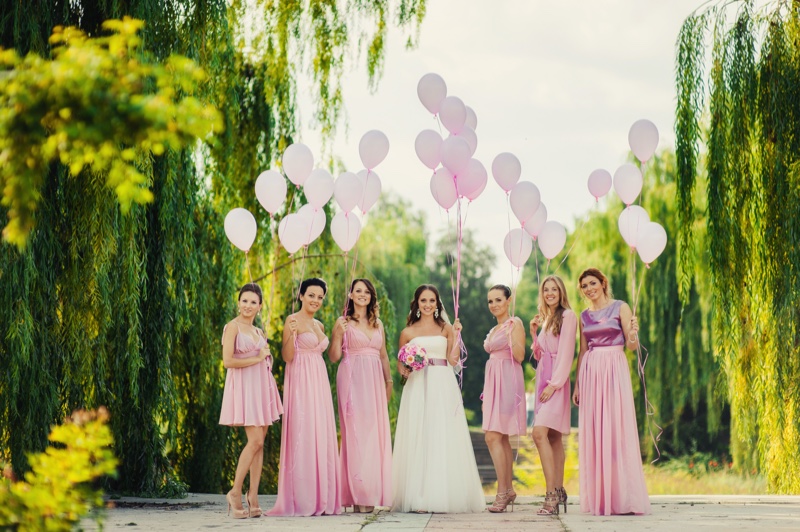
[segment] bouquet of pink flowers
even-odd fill
[[[398,360],[413,371],[421,370],[428,365],[428,357],[425,349],[417,344],[407,343],[398,351]],[[405,384],[407,379],[402,379],[402,384]]]

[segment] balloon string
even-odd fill
[[[541,286],[540,273],[539,269],[538,256],[540,250],[538,244],[538,239],[534,238],[533,245],[533,251],[535,258],[535,263],[537,283],[537,288],[538,290]]]
[[[591,214],[591,210],[588,211],[581,224],[578,228],[573,235],[573,241],[571,245],[566,254],[556,268],[553,273],[554,276],[564,263],[579,240],[581,232],[584,226],[587,222]]]
[[[274,256],[273,261],[272,274],[270,282],[270,294],[269,305],[267,311],[267,320],[265,326],[265,335],[268,339],[271,322],[271,316],[274,302],[275,286],[276,283],[275,274],[279,252],[276,236],[278,226],[275,222],[272,237],[272,242],[275,243],[273,251]],[[269,217],[271,226],[274,221],[270,212]]]

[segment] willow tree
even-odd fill
[[[678,104],[677,113],[678,197],[682,231],[680,245],[682,275],[691,270],[693,261],[706,262],[712,279],[714,348],[724,370],[731,407],[735,460],[740,465],[752,464],[764,472],[771,490],[784,493],[800,491],[800,273],[800,54],[800,2],[778,1],[756,10],[753,2],[724,2],[692,14],[685,22],[678,38],[677,77]],[[690,221],[694,216],[691,198],[697,185],[697,162],[702,145],[707,155],[708,248],[699,247]],[[707,39],[711,44],[710,64],[705,65]],[[684,282],[682,296],[688,298],[688,288]]]
[[[373,81],[380,76],[386,32],[392,23],[413,30],[424,15],[425,0],[334,1],[150,0],[47,0],[33,9],[24,2],[4,0],[0,8],[0,47],[50,58],[49,36],[56,25],[77,27],[90,36],[100,35],[103,20],[128,16],[144,21],[143,54],[160,63],[174,53],[188,57],[205,70],[208,81],[191,95],[222,111],[222,128],[216,128],[211,145],[186,148],[166,145],[161,153],[137,154],[135,165],[149,196],[143,204],[133,202],[126,214],[108,184],[109,171],[73,167],[70,157],[43,165],[31,191],[35,200],[24,250],[8,244],[0,244],[0,355],[7,369],[0,380],[0,450],[19,472],[27,468],[25,452],[44,450],[49,426],[77,407],[108,405],[120,466],[119,489],[140,492],[169,491],[185,480],[193,490],[216,491],[229,482],[233,469],[227,463],[239,435],[216,426],[224,378],[218,348],[222,325],[235,314],[235,288],[247,278],[243,255],[234,252],[221,231],[224,214],[233,206],[243,206],[258,211],[252,188],[257,177],[297,135],[297,78],[309,75],[316,95],[315,119],[326,134],[332,134],[342,111],[341,77],[361,48]],[[278,252],[274,243],[274,222],[262,218],[260,235],[249,257],[255,277],[271,267]],[[275,306],[282,309],[291,297],[290,281],[275,286]],[[265,468],[274,474],[276,453],[270,454]],[[0,215],[16,214],[0,206]]]

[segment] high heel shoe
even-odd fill
[[[514,493],[512,489],[510,489],[502,493],[498,493],[493,504],[486,509],[492,513],[500,513],[505,512],[507,507],[509,503],[512,504],[512,512],[513,510],[513,502],[516,498],[516,493]]]
[[[560,499],[559,494],[556,490],[551,492],[546,492],[545,499],[541,508],[537,512],[538,515],[559,515],[559,505]]]
[[[246,496],[248,507],[248,516],[252,518],[260,517],[263,513],[261,508],[258,506],[252,506],[249,497],[249,492]]]
[[[249,511],[244,509],[237,509],[234,504],[229,491],[226,495],[226,499],[228,504],[228,511],[227,515],[231,515],[231,509],[233,509],[233,518],[238,519],[249,518]]]
[[[556,490],[559,496],[559,503],[563,505],[564,514],[565,513],[567,513],[567,502],[568,496],[566,491],[564,487],[560,487],[562,488],[556,488]]]

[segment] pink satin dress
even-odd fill
[[[483,431],[491,431],[509,435],[524,435],[526,431],[526,400],[523,370],[521,364],[513,358],[510,339],[511,330],[515,321],[521,323],[519,318],[515,317],[495,327],[488,335],[484,343],[484,349],[491,355],[486,364],[483,394],[483,414],[482,427]]]
[[[624,349],[625,340],[620,318],[621,301],[615,300],[608,306],[597,311],[584,310],[581,315],[583,333],[589,348],[582,360],[578,383],[580,396],[579,407],[579,469],[581,510],[595,515],[634,514],[640,515],[650,513],[650,503],[643,474],[640,445],[629,366]]]
[[[284,415],[282,427],[277,501],[274,507],[266,513],[270,516],[303,516],[340,514],[342,510],[340,472],[337,435],[330,384],[326,366],[322,356],[329,343],[327,337],[319,339],[314,332],[308,331],[297,335],[294,359],[286,364],[284,383]]]

